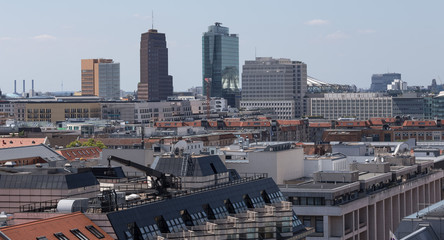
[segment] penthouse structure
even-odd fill
[[[242,96],[241,107],[248,109],[272,109],[276,114],[279,119],[290,119],[299,118],[305,115],[306,111],[306,107],[304,98],[307,90],[307,65],[299,61],[292,61],[289,59],[274,59],[270,57],[258,57],[252,61],[246,61],[243,67],[242,80]]]

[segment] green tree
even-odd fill
[[[67,148],[71,148],[75,147],[86,146],[99,147],[101,149],[106,149],[107,147],[101,141],[90,138],[90,139],[82,144],[79,140],[76,140],[67,145]]]
[[[67,145],[66,148],[71,148],[78,147],[82,146],[82,143],[78,140],[76,140],[72,142]]]

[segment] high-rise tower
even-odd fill
[[[105,99],[119,99],[120,95],[120,63],[116,63],[111,59],[81,59],[81,82],[82,96],[97,96],[101,97]]]
[[[239,40],[237,34],[229,34],[229,28],[221,26],[221,23],[216,22],[215,25],[209,26],[207,32],[203,33],[202,40],[202,71],[203,79],[202,79],[204,95],[207,95],[207,88],[210,92],[210,97],[222,97],[226,99],[228,104],[233,107],[238,106],[239,86]],[[207,84],[211,84],[208,89]]]
[[[154,29],[150,29],[149,31],[141,34],[140,57],[140,81],[138,85],[138,99],[142,100],[153,101],[165,100],[173,94],[173,83],[172,76],[168,75],[168,49],[166,45],[165,33],[159,33]]]

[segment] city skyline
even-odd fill
[[[355,84],[361,88],[369,88],[371,81],[371,74],[397,71],[409,85],[429,85],[434,77],[439,85],[444,74],[442,55],[444,50],[440,43],[444,38],[439,24],[444,20],[440,13],[444,3],[435,0],[424,6],[411,1],[359,3],[349,1],[333,2],[304,2],[282,1],[274,5],[261,1],[253,3],[228,1],[214,9],[214,3],[201,1],[190,7],[188,3],[175,2],[175,9],[170,8],[171,3],[151,2],[136,2],[132,5],[116,2],[104,4],[100,2],[88,3],[90,8],[84,8],[84,2],[62,3],[37,3],[26,1],[21,3],[9,2],[0,2],[0,9],[6,10],[0,16],[3,23],[0,27],[0,63],[5,70],[0,72],[1,88],[3,92],[13,93],[14,81],[35,79],[36,91],[59,91],[63,82],[63,90],[80,90],[79,60],[90,58],[111,58],[121,63],[121,74],[122,88],[127,91],[136,91],[139,78],[139,49],[140,33],[145,32],[152,26],[168,36],[169,60],[169,74],[174,76],[174,91],[182,91],[193,86],[201,86],[201,37],[207,26],[219,21],[229,27],[231,32],[239,34],[240,69],[246,60],[252,60],[256,57],[289,58],[307,63],[308,74],[328,83]],[[154,10],[154,24],[150,12]],[[96,11],[101,8],[106,11]]]

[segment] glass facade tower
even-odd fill
[[[221,26],[221,23],[214,23],[216,24],[208,27],[208,32],[205,32],[202,37],[202,70],[203,80],[202,78],[204,96],[206,96],[208,90],[211,97],[221,97],[226,99],[228,104],[233,107],[238,107],[239,90],[239,40],[237,34],[229,34],[229,28]]]

